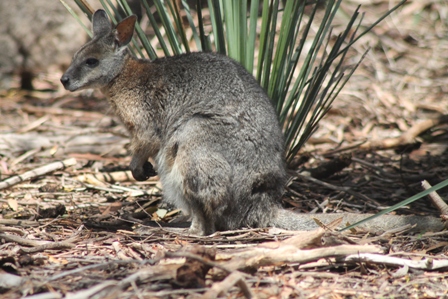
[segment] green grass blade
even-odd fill
[[[94,12],[93,8],[92,8],[86,0],[74,0],[77,5],[87,17],[90,21],[92,18],[92,16]]]
[[[287,148],[293,149],[299,135],[303,129],[303,126],[307,116],[316,100],[321,83],[326,78],[313,66],[318,56],[319,51],[323,44],[324,40],[330,29],[330,25],[338,8],[341,1],[328,1],[326,10],[310,49],[305,59],[304,65],[301,68],[298,79],[293,86],[287,101],[280,114],[280,119],[285,126],[286,124],[285,136]],[[315,70],[312,77],[313,81],[308,81],[309,76],[312,69]],[[287,155],[289,160],[292,157],[290,151]],[[303,93],[303,100],[299,100]],[[315,6],[314,12],[318,9]],[[303,135],[305,139],[309,137]],[[309,22],[313,22],[311,18]],[[304,88],[308,86],[306,90]]]
[[[253,73],[254,66],[255,52],[256,33],[257,25],[258,14],[259,4],[259,0],[252,0],[250,5],[249,22],[249,28],[247,44],[246,51],[246,69],[251,73]]]
[[[105,0],[100,0],[100,2],[102,6],[106,12],[109,18],[112,22],[112,23],[116,25],[117,24],[117,20],[113,12],[115,8],[111,2],[109,0],[107,4],[103,1]],[[133,47],[128,47],[129,50],[133,56],[136,56],[136,48],[139,52],[140,55],[141,53],[140,48],[138,44],[134,38],[132,38],[132,43]]]
[[[123,20],[123,16],[121,16],[117,8],[111,1],[112,0],[106,0],[109,6],[113,13],[112,14],[109,10],[109,13],[114,16],[114,20],[116,18],[114,24],[116,24],[115,22],[119,22],[122,18]],[[104,2],[102,2],[103,7],[105,7]],[[122,5],[119,2],[118,0],[119,5]]]
[[[300,119],[304,119],[309,110],[306,108],[311,104],[304,100],[299,102],[299,98],[302,94],[306,86],[309,75],[313,68],[313,53],[317,52],[320,31],[318,31],[314,40],[306,56],[299,72],[298,76],[289,93],[279,115],[280,122],[283,124],[291,124],[293,116],[292,112],[295,108],[300,114],[296,114],[295,118]],[[300,55],[308,35],[318,7],[315,6],[309,18],[308,24],[305,27],[299,47],[296,50],[296,55]],[[287,136],[290,131],[294,130],[294,126],[285,131]],[[327,8],[334,4],[328,3]],[[325,22],[325,16],[322,21],[322,25]],[[286,136],[287,143],[290,137]]]
[[[179,41],[178,42],[176,31],[175,31],[173,26],[168,12],[163,4],[163,0],[154,0],[154,5],[155,5],[161,19],[163,26],[166,31],[166,34],[172,50],[175,55],[178,55],[182,53],[182,50]]]
[[[371,31],[372,27],[373,28],[381,22],[388,16],[409,0],[403,0],[400,2],[392,8],[390,9],[382,16],[370,26],[361,33],[354,39],[343,49],[342,48],[341,53],[346,48],[348,49],[349,48],[357,41],[366,34]]]
[[[113,5],[109,3],[107,3],[103,0],[100,0],[100,2],[103,8],[109,17],[109,18],[112,22],[112,23],[116,25],[117,23],[117,21],[114,14],[109,5],[112,5],[113,8]]]
[[[266,44],[266,48],[264,53],[262,73],[262,79],[260,83],[261,85],[267,92],[274,104],[276,107],[276,99],[272,98],[273,90],[269,90],[269,85],[270,75],[272,63],[275,44],[275,36],[278,17],[278,12],[279,0],[273,0],[273,4],[270,6],[271,20],[270,27],[267,33]]]
[[[64,0],[59,0],[65,7],[69,12],[76,20],[81,26],[84,30],[89,36],[90,37],[94,36],[93,35],[92,31],[84,25],[84,24],[81,20],[79,16],[73,10]],[[90,18],[91,20],[91,15]]]
[[[299,34],[304,13],[304,9],[307,2],[304,1],[294,3],[299,6],[293,8],[295,12],[295,16],[294,20],[290,29],[293,31],[293,35],[289,44],[289,48],[286,56],[282,80],[281,85],[278,89],[278,109],[280,112],[283,108],[288,95],[293,77],[298,63],[298,59],[300,55],[301,50],[298,51],[298,49],[303,49],[304,44],[305,40],[300,40],[298,43],[297,50],[296,47],[297,41]]]
[[[156,55],[154,50],[140,25],[140,23],[136,21],[135,28],[138,36],[141,43],[145,49],[148,54],[150,58],[155,56]],[[131,15],[133,13],[126,0],[120,0],[116,1],[121,5],[122,10],[126,12],[127,15]],[[140,48],[137,43],[134,43],[139,54],[141,58],[145,58]]]
[[[142,3],[144,7],[150,23],[152,27],[162,49],[166,57],[171,55],[169,50],[161,33],[158,25],[152,13],[151,14],[151,9],[147,1],[148,0],[142,0]],[[157,57],[156,53],[151,53],[147,51],[150,58],[153,59],[157,58]]]
[[[226,55],[227,51],[226,50],[226,45],[225,38],[223,21],[222,16],[219,0],[208,0],[209,7],[212,24],[213,31],[215,39],[215,43],[216,51],[221,54]]]
[[[268,31],[272,18],[272,16],[270,8],[274,0],[263,0],[262,17],[262,25],[260,34],[259,49],[256,77],[257,80],[266,91],[266,86],[262,84],[263,78],[264,73],[263,72],[264,63],[265,63],[264,59],[266,55],[267,44],[268,38]]]
[[[191,13],[191,10],[186,0],[182,0],[182,4],[186,13],[186,16],[189,23],[189,25],[192,31],[194,42],[195,40],[196,47],[198,51],[202,51],[202,43],[194,23],[193,17]],[[198,13],[198,17],[200,24],[202,21],[202,12],[200,6],[197,12]],[[201,24],[200,25],[199,23],[199,28],[201,28]],[[202,29],[203,31],[203,26]]]
[[[202,12],[202,5],[201,0],[197,0],[196,2],[196,6],[198,15],[198,19],[199,31],[200,41],[201,47],[197,47],[202,51],[206,52],[210,52],[212,51],[212,47],[208,37],[205,32],[203,19]]]
[[[240,0],[238,7],[238,18],[236,22],[238,30],[238,54],[239,58],[238,60],[251,74],[253,70],[248,68],[248,64],[246,56],[247,52],[247,0]]]
[[[236,14],[239,14],[234,9],[234,0],[226,1],[221,2],[223,7],[223,13],[225,29],[225,35],[227,43],[227,55],[232,58],[238,60],[237,51],[238,53],[238,46],[239,42],[236,30],[237,28],[234,23],[235,22]]]
[[[186,52],[189,54],[190,50],[188,42],[183,25],[183,23],[176,0],[170,0],[166,2],[174,18],[174,23],[177,29],[177,31],[180,36],[181,40]]]
[[[294,36],[294,28],[298,19],[297,11],[297,5],[300,3],[296,1],[287,1],[282,18],[276,50],[271,70],[271,77],[269,86],[269,90],[272,90],[272,97],[276,105],[276,109],[279,113],[282,109],[283,103],[284,101],[282,95],[285,91],[285,87],[287,80],[287,71],[289,62],[287,60],[288,54],[295,43]]]

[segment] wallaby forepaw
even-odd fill
[[[150,162],[146,161],[143,165],[142,167],[138,167],[133,169],[131,165],[131,171],[134,178],[135,179],[138,181],[144,181],[151,177],[155,176],[158,174],[157,173],[154,169],[152,164]]]
[[[143,168],[144,174],[148,176],[149,177],[147,178],[152,177],[157,175],[157,173],[153,167],[153,166],[150,162],[146,161],[143,166]]]

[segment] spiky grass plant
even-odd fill
[[[359,10],[354,11],[344,30],[335,36],[331,29],[342,0],[319,1],[291,0],[284,1],[276,0],[208,0],[206,8],[202,7],[203,1],[197,0],[194,15],[186,0],[153,0],[153,6],[149,5],[148,0],[140,0],[144,7],[150,24],[158,41],[157,47],[167,56],[193,51],[215,51],[229,56],[240,62],[247,70],[253,74],[272,100],[284,132],[287,150],[286,157],[289,163],[313,132],[359,63],[347,69],[345,61],[351,45],[374,26],[407,0],[402,1],[371,26],[359,33],[361,21]],[[139,24],[136,25],[138,41],[133,41],[132,53],[140,57],[157,58],[156,52]],[[130,15],[132,11],[126,0],[118,0],[116,5],[109,0],[99,0],[114,23],[124,17],[120,11]],[[74,0],[90,20],[93,11],[85,0]],[[202,15],[207,11],[210,17],[208,27]],[[157,13],[160,22],[156,22],[153,11]],[[187,31],[192,36],[191,40],[187,38]],[[79,17],[72,11],[71,12],[79,21]],[[65,6],[69,8],[64,1],[60,0]],[[312,28],[318,28],[314,33]]]

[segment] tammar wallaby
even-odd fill
[[[148,161],[149,157],[153,158],[162,183],[165,200],[175,205],[191,216],[190,234],[209,235],[217,230],[226,230],[244,227],[261,227],[274,226],[287,229],[308,229],[317,227],[313,220],[283,209],[279,202],[285,188],[286,178],[283,137],[275,112],[269,98],[253,77],[238,63],[224,56],[210,53],[192,53],[150,61],[132,57],[127,48],[133,34],[136,17],[130,16],[119,23],[114,30],[104,10],[97,10],[93,16],[93,39],[79,49],[61,80],[66,89],[72,91],[89,88],[99,88],[107,97],[115,111],[131,134],[131,146],[133,153],[130,168],[135,179],[140,181],[145,180],[154,174],[152,166]]]

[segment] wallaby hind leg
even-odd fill
[[[216,230],[214,223],[214,220],[209,217],[207,217],[203,210],[202,210],[200,206],[198,206],[191,209],[191,223],[190,227],[188,231],[190,234],[197,235],[209,235],[215,232]]]
[[[215,232],[217,226],[222,226],[221,221],[223,221],[220,216],[231,202],[229,189],[231,185],[231,168],[222,155],[205,148],[186,150],[182,150],[182,146],[180,146],[175,162],[183,178],[182,187],[183,199],[189,208],[192,219],[192,223],[190,229],[190,233],[201,235],[207,235]]]

